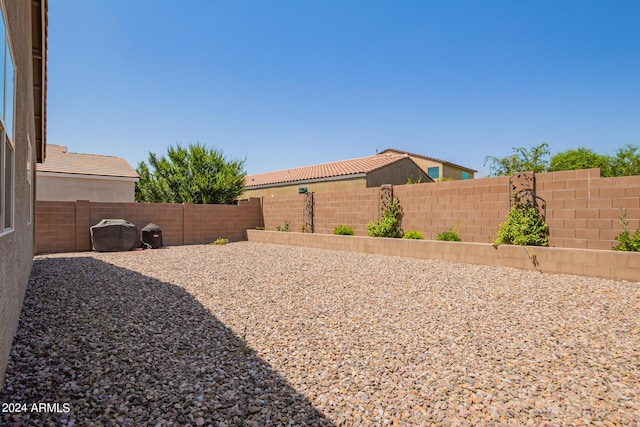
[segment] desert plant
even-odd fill
[[[225,238],[219,238],[212,242],[213,245],[225,245],[229,243],[229,240]]]
[[[459,242],[461,240],[458,234],[455,230],[451,229],[448,230],[440,233],[436,235],[436,240],[443,241]]]
[[[277,226],[275,227],[277,231],[288,232],[290,231],[290,225],[289,221],[285,220],[283,226]]]
[[[243,333],[241,337],[240,338],[240,348],[243,353],[248,356],[252,354],[253,354],[253,349],[248,345],[246,336],[247,334],[247,327],[245,324]]]
[[[333,229],[333,234],[338,235],[354,235],[354,231],[352,227],[342,224],[340,224]]]
[[[404,239],[408,239],[423,240],[424,238],[422,234],[418,231],[416,230],[412,230],[404,233],[402,237]]]
[[[383,212],[382,218],[376,222],[372,221],[367,224],[367,231],[369,236],[374,237],[391,237],[396,238],[402,236],[402,231],[400,227],[401,207],[398,198],[396,196],[388,205]]]
[[[534,207],[519,203],[515,203],[508,214],[505,222],[500,225],[496,238],[493,242],[495,245],[506,244],[520,245],[541,246],[548,246],[548,226],[545,222],[540,212]]]
[[[623,230],[615,239],[619,242],[618,245],[614,246],[612,250],[621,251],[640,251],[640,229],[636,230],[632,237],[628,227],[628,222],[624,213],[620,208],[619,217],[619,222]]]

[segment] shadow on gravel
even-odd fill
[[[35,260],[0,399],[0,404],[14,413],[0,412],[0,425],[77,425],[133,426],[180,425],[230,426],[307,425],[327,426],[334,425],[297,392],[264,361],[246,352],[245,343],[182,288],[108,264],[91,257],[70,257]],[[34,413],[32,404],[49,404],[49,407],[36,406]]]

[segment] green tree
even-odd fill
[[[547,171],[549,162],[547,159],[550,153],[547,142],[528,149],[523,147],[516,147],[512,148],[513,152],[510,156],[500,158],[486,155],[484,165],[489,164],[490,176],[512,175],[519,172],[528,171],[532,171],[538,173]]]
[[[179,144],[169,147],[166,157],[163,155],[159,157],[153,153],[149,153],[148,165],[144,162],[139,163],[137,171],[140,176],[140,180],[136,185],[135,197],[137,202],[168,203],[221,204],[230,204],[235,202],[244,190],[244,179],[246,175],[244,168],[244,160],[227,161],[220,150],[208,148],[202,144],[196,143],[184,148]]]
[[[599,154],[588,148],[580,147],[576,149],[570,149],[566,151],[558,153],[551,157],[550,162],[549,171],[577,170],[580,169],[597,168],[601,168],[601,175],[605,177],[612,176],[611,163],[611,157]]]
[[[612,172],[611,176],[621,176],[640,175],[640,153],[638,153],[639,146],[627,144],[617,150],[615,155],[611,157],[611,168]]]

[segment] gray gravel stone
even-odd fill
[[[223,246],[203,245],[134,252],[62,254],[36,257],[2,392],[0,403],[69,403],[70,412],[0,413],[0,425],[126,426],[403,425],[636,425],[640,423],[640,284],[567,275],[555,275],[504,268],[242,242]]]

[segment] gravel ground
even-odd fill
[[[153,426],[374,425],[410,426],[448,425],[640,425],[640,284],[566,275],[555,275],[504,268],[242,242],[224,246],[202,245],[123,253],[80,253],[36,257],[0,400],[4,404],[57,403],[68,407],[36,412],[0,413],[1,425]]]

